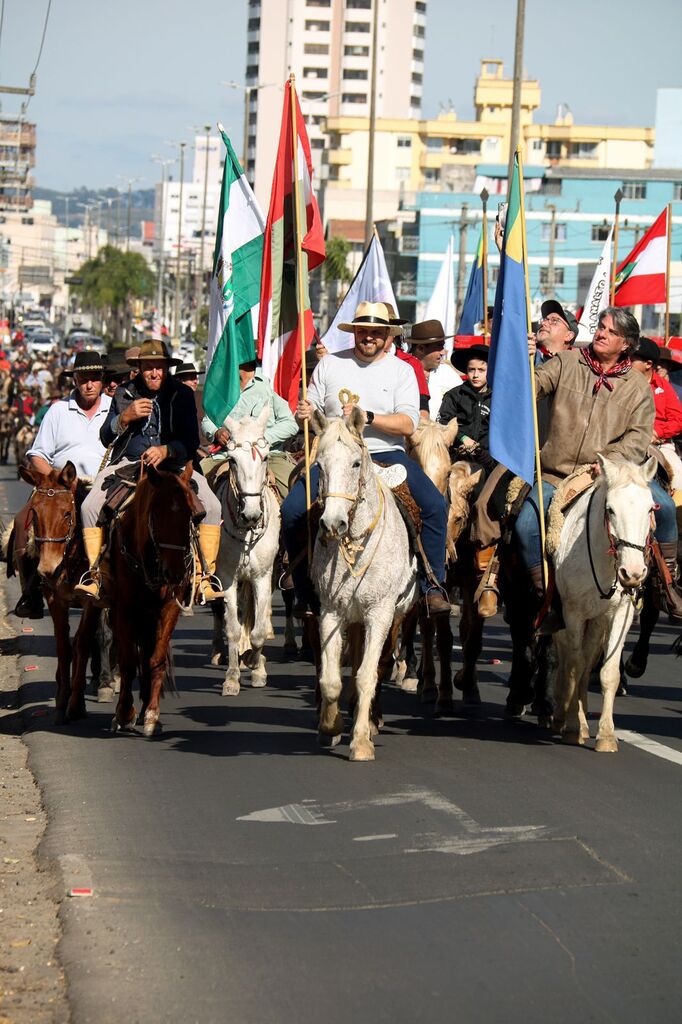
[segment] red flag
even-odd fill
[[[615,306],[665,303],[666,299],[667,231],[668,208],[666,207],[657,219],[617,268],[616,277]]]
[[[308,272],[324,262],[325,248],[321,218],[312,185],[312,163],[310,146],[302,113],[294,89],[295,129],[292,120],[292,82],[285,83],[283,114],[264,243],[257,349],[265,374],[270,380],[275,391],[287,400],[293,410],[297,404],[301,365],[301,347],[298,312],[298,271],[295,233],[294,152],[294,137],[297,143],[298,189],[301,217],[305,210],[305,222],[301,226],[304,323],[306,349],[311,345],[315,331],[309,297]]]

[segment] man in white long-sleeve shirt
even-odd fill
[[[352,323],[339,325],[339,329],[353,333],[356,340],[353,349],[324,357],[315,368],[307,394],[307,401],[300,401],[295,415],[299,424],[310,417],[316,407],[329,416],[350,415],[352,403],[341,404],[340,393],[344,388],[358,397],[357,405],[365,412],[367,423],[363,437],[373,460],[384,464],[404,466],[410,490],[422,513],[422,545],[431,568],[439,583],[444,581],[447,514],[445,499],[416,462],[406,455],[404,437],[415,432],[419,419],[419,399],[417,383],[413,369],[388,352],[392,330],[386,304],[364,302],[359,305]],[[292,489],[282,508],[283,535],[292,566],[299,606],[314,606],[305,562],[298,560],[301,528],[306,516],[305,484],[302,478]],[[450,613],[450,606],[443,592],[430,584],[422,573],[421,585],[430,614]],[[319,474],[314,464],[311,468],[311,498],[317,498]]]

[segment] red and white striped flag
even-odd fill
[[[615,306],[632,306],[642,304],[657,304],[666,302],[666,283],[668,208],[666,207],[654,223],[620,264],[617,269],[616,275]]]
[[[324,262],[325,248],[321,219],[312,184],[312,163],[310,146],[298,99],[294,91],[295,129],[292,120],[292,82],[285,83],[283,115],[264,241],[257,348],[264,372],[275,389],[294,409],[297,403],[301,366],[301,344],[298,313],[298,272],[294,229],[295,211],[293,143],[297,141],[298,185],[301,211],[305,210],[305,223],[300,225],[302,248],[305,348],[312,342],[315,331],[309,296],[308,272]]]

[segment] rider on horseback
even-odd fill
[[[136,358],[127,361],[139,370],[133,380],[117,388],[106,420],[101,431],[101,441],[110,448],[110,462],[98,474],[82,507],[83,537],[90,570],[75,590],[95,600],[100,596],[100,574],[98,566],[106,532],[99,524],[100,513],[105,501],[113,466],[118,472],[141,461],[146,466],[177,470],[194,460],[199,442],[198,426],[193,392],[169,374],[169,368],[182,362],[172,357],[163,341],[149,340],[142,343]],[[207,567],[198,584],[201,595],[207,602],[223,595],[211,585],[220,541],[221,507],[203,476],[195,472],[192,478],[196,485],[198,499],[206,514],[199,527],[199,541]]]
[[[445,499],[414,460],[406,456],[404,437],[414,432],[420,419],[417,383],[412,369],[387,352],[393,330],[386,305],[382,303],[361,302],[351,324],[339,324],[339,329],[355,334],[354,348],[324,357],[314,370],[308,393],[308,400],[299,402],[295,416],[299,423],[309,420],[316,408],[330,416],[350,415],[355,400],[368,419],[364,439],[373,461],[404,467],[409,488],[422,516],[422,544],[431,569],[441,585],[445,577],[445,553],[447,514]],[[306,520],[306,497],[304,479],[299,479],[282,506],[283,535],[292,566],[299,607],[315,605],[307,575],[307,564],[299,558],[301,525]],[[440,588],[433,586],[422,572],[420,582],[427,610],[431,614],[450,614],[450,605]],[[317,499],[319,476],[317,466],[311,466],[311,497]],[[339,393],[349,390],[358,394],[342,404]]]

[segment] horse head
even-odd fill
[[[369,458],[362,436],[366,421],[364,412],[354,406],[349,416],[342,419],[334,418],[329,420],[317,409],[312,418],[312,426],[319,439],[316,459],[320,473],[319,495],[324,508],[320,521],[320,528],[331,537],[342,537],[349,531],[353,511],[361,500],[366,499],[375,475],[368,467]]]
[[[407,440],[407,448],[410,455],[414,458],[441,493],[446,493],[451,465],[450,447],[454,442],[458,429],[458,424],[455,418],[446,425],[420,419],[417,429]]]
[[[601,471],[598,487],[604,488],[605,514],[605,525],[610,544],[610,552],[615,558],[617,580],[625,590],[634,590],[641,586],[647,575],[647,546],[654,523],[654,502],[648,485],[655,476],[658,462],[652,456],[642,467],[629,463],[616,463],[600,455],[598,459]]]
[[[52,469],[49,474],[38,473],[28,465],[19,466],[19,475],[35,488],[30,500],[27,513],[27,525],[33,529],[33,542],[37,548],[39,574],[47,580],[53,579],[59,571],[64,561],[67,548],[78,526],[76,499],[78,480],[75,465],[70,461],[61,469]]]
[[[138,484],[135,492],[134,513],[136,520],[136,541],[139,555],[143,556],[145,547],[152,546],[154,557],[154,570],[161,582],[170,586],[179,586],[187,577],[192,562],[191,555],[190,533],[193,505],[190,483],[192,472],[192,463],[188,462],[182,474],[156,469],[150,465]]]
[[[226,447],[227,455],[230,465],[230,475],[237,503],[237,520],[241,526],[249,528],[257,526],[264,517],[264,493],[267,481],[267,457],[271,447],[263,434],[270,415],[270,407],[266,404],[257,417],[245,417],[238,421],[228,417],[224,423],[231,436]]]

